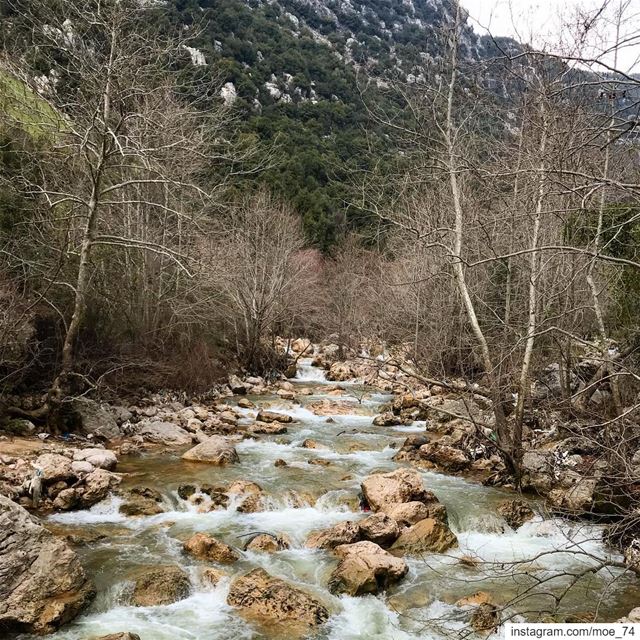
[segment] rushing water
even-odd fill
[[[154,516],[130,518],[119,514],[120,498],[114,497],[87,510],[53,515],[50,520],[98,539],[78,549],[96,584],[99,596],[85,614],[51,637],[61,640],[82,640],[95,635],[127,631],[138,633],[143,640],[217,640],[251,638],[285,638],[282,634],[248,623],[225,603],[231,577],[258,566],[318,596],[332,611],[330,621],[307,637],[322,640],[395,640],[442,637],[467,626],[469,610],[455,604],[458,599],[484,589],[511,615],[534,619],[537,612],[549,610],[553,603],[549,594],[560,594],[569,584],[571,574],[585,574],[564,599],[555,619],[590,609],[599,601],[602,620],[611,620],[627,612],[640,600],[638,591],[626,578],[606,570],[585,572],[609,552],[602,544],[597,526],[539,516],[513,532],[496,512],[497,504],[511,494],[446,475],[423,471],[424,482],[448,508],[450,523],[459,540],[459,547],[446,554],[407,558],[409,572],[405,579],[384,595],[353,598],[332,596],[325,587],[336,560],[329,552],[304,548],[307,534],[348,519],[365,517],[358,509],[359,484],[370,472],[396,469],[392,457],[408,431],[424,431],[425,423],[393,428],[372,427],[371,421],[379,406],[391,397],[355,385],[347,386],[346,395],[331,400],[353,403],[353,413],[320,418],[304,405],[328,398],[325,374],[305,360],[299,365],[298,384],[312,387],[312,395],[302,396],[302,406],[266,396],[252,400],[296,418],[288,434],[245,440],[236,445],[241,463],[223,468],[183,462],[179,454],[157,454],[120,460],[119,471],[127,473],[123,486],[147,485],[162,491],[167,512]],[[286,533],[292,541],[291,549],[272,554],[244,552],[240,562],[222,568],[231,575],[213,588],[202,582],[201,571],[206,564],[181,554],[181,542],[195,532],[207,532],[242,550],[249,534],[257,532]],[[268,510],[250,514],[238,513],[231,502],[227,509],[201,513],[197,507],[178,498],[177,487],[183,483],[226,485],[237,478],[258,482],[269,496]],[[138,567],[178,563],[191,574],[192,596],[168,606],[136,607],[127,605],[132,575]],[[309,437],[327,448],[307,449],[300,445]],[[320,458],[329,465],[308,464],[314,458]],[[288,466],[274,467],[276,459],[286,460]],[[474,558],[478,565],[459,561],[464,557]],[[249,422],[253,412],[244,410]]]

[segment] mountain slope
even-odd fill
[[[263,177],[271,187],[291,201],[303,217],[309,237],[324,249],[332,244],[345,225],[359,224],[347,215],[348,186],[352,172],[366,167],[389,151],[389,140],[380,126],[374,126],[361,97],[358,86],[371,78],[376,82],[368,84],[368,101],[383,102],[391,110],[400,108],[378,89],[385,87],[385,78],[394,77],[407,81],[424,80],[425,70],[436,70],[446,48],[447,28],[453,21],[452,0],[246,0],[205,0],[186,2],[171,0],[166,6],[166,18],[174,23],[204,25],[191,57],[194,64],[206,64],[218,72],[224,85],[221,96],[241,112],[245,129],[265,142],[281,145],[281,162]],[[460,49],[463,57],[478,59],[487,54],[488,43],[466,26]]]

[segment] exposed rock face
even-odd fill
[[[405,562],[400,558],[395,557],[373,542],[363,541],[352,544],[338,546],[335,551],[341,558],[340,562],[331,575],[329,583],[329,588],[333,594],[345,593],[354,596],[369,593],[378,593],[399,580],[406,575],[408,568]]]
[[[246,550],[273,553],[290,548],[290,542],[286,536],[282,535],[275,536],[268,534],[259,534],[252,539],[246,547]]]
[[[313,533],[309,536],[306,542],[306,547],[317,548],[332,549],[340,545],[350,544],[360,540],[360,527],[358,523],[350,521],[339,523],[332,527],[322,531]]]
[[[436,442],[431,442],[420,447],[420,457],[427,460],[448,471],[459,471],[468,467],[471,461],[464,452],[457,448]]]
[[[138,432],[146,441],[157,444],[161,444],[171,446],[184,446],[192,443],[192,438],[190,433],[181,427],[171,422],[155,421],[145,423]]]
[[[83,569],[75,552],[61,539],[56,537],[33,520],[26,510],[0,495],[0,629],[7,632],[48,633],[74,618],[93,597],[95,592]]]
[[[246,615],[268,622],[277,623],[291,621],[297,621],[313,627],[323,623],[329,618],[329,612],[319,601],[303,591],[290,585],[284,581],[273,577],[262,569],[256,569],[238,578],[232,583],[227,600],[228,604],[241,609]]]
[[[80,432],[87,435],[91,434],[96,437],[108,440],[119,437],[121,433],[115,418],[111,412],[100,406],[97,402],[87,399],[79,398],[72,401],[71,408],[74,417],[77,422],[76,429]]]
[[[270,423],[273,422],[279,422],[285,424],[294,422],[292,416],[271,411],[261,410],[257,415],[256,420],[260,422]]]
[[[233,446],[223,436],[211,436],[182,455],[182,459],[189,461],[220,465],[239,462],[238,454]]]
[[[183,543],[183,548],[185,552],[201,560],[208,560],[218,562],[224,564],[229,564],[238,560],[239,556],[235,550],[228,545],[205,533],[197,533]]]
[[[326,375],[327,379],[331,381],[346,381],[352,379],[356,377],[355,373],[351,367],[346,363],[340,362],[336,362],[331,365],[329,370]]]
[[[452,547],[457,546],[457,539],[446,524],[432,518],[427,518],[410,527],[402,532],[392,547],[393,551],[398,551],[405,554],[418,554],[426,552],[442,553]]]
[[[188,576],[184,570],[177,566],[164,566],[153,568],[144,572],[135,579],[135,585],[132,597],[132,603],[136,606],[148,606],[167,605],[188,597],[191,588]]]
[[[498,513],[503,516],[508,525],[513,529],[517,529],[534,516],[534,513],[530,506],[524,501],[519,499],[515,499],[513,500],[504,500],[498,507]]]
[[[401,468],[389,473],[373,474],[367,477],[361,485],[364,496],[371,507],[375,511],[380,511],[398,504],[416,501],[427,504],[429,503],[438,502],[434,494],[425,489],[420,474],[414,469]]]
[[[400,533],[400,529],[396,521],[384,513],[376,513],[359,522],[360,531],[362,539],[373,542],[383,547],[391,545],[398,537]]]

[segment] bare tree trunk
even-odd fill
[[[481,351],[483,365],[491,394],[496,427],[496,433],[498,444],[504,453],[509,450],[509,437],[502,400],[502,395],[493,364],[488,343],[479,322],[467,285],[462,258],[464,215],[457,173],[457,165],[454,141],[453,120],[453,104],[457,75],[457,55],[460,20],[460,4],[456,1],[456,17],[452,41],[451,64],[451,75],[448,91],[446,121],[444,133],[447,152],[447,166],[455,216],[453,259],[453,270],[459,292],[470,324]]]
[[[538,248],[542,210],[546,187],[546,153],[548,130],[546,107],[543,96],[541,102],[542,129],[539,147],[539,177],[537,197],[530,246],[530,272],[528,306],[527,336],[520,375],[512,441],[512,455],[518,469],[522,458],[522,438],[524,409],[530,386],[529,375],[534,346],[537,323],[539,266],[540,260]]]

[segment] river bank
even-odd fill
[[[232,389],[208,403],[188,404],[169,397],[156,397],[143,406],[112,409],[113,423],[100,421],[101,429],[117,427],[121,435],[109,442],[109,451],[86,445],[101,438],[23,439],[2,442],[2,472],[7,492],[21,486],[46,455],[50,464],[37,511],[46,527],[72,544],[98,594],[87,610],[52,637],[71,640],[118,632],[135,632],[142,638],[268,638],[291,637],[384,639],[438,637],[462,628],[491,630],[498,621],[524,618],[562,621],[597,616],[597,620],[615,620],[640,603],[640,592],[632,572],[624,572],[623,556],[603,543],[603,525],[554,514],[541,500],[528,497],[518,511],[526,521],[518,521],[504,505],[521,498],[508,489],[482,485],[499,470],[500,460],[469,445],[469,429],[459,417],[444,421],[420,415],[426,400],[438,406],[455,400],[438,393],[420,398],[419,406],[409,406],[406,387],[384,391],[355,379],[328,381],[326,371],[303,357],[298,360],[296,378],[269,386],[259,380],[230,380]],[[422,486],[393,499],[425,516],[414,523],[397,515],[397,527],[387,540],[379,531],[389,524],[384,506],[367,504],[367,481],[401,469],[416,469]],[[356,545],[360,555],[373,536],[386,556],[375,550],[378,579],[354,589],[353,572],[344,574],[345,555],[334,547]],[[393,550],[399,536],[429,518],[446,526],[455,540],[442,547],[423,531],[419,550]],[[184,460],[183,455],[200,441],[206,443],[222,435],[226,439],[206,454],[221,465]],[[188,553],[189,541],[198,534],[215,538],[217,553]],[[313,621],[301,625],[295,613],[264,596],[265,590],[291,599],[291,588],[301,616]],[[254,576],[248,592],[260,592],[257,604],[248,603],[241,579],[261,568],[271,577]],[[32,509],[32,495],[10,496]],[[376,510],[376,528],[363,524]],[[553,598],[566,591],[558,604]],[[465,461],[452,451],[463,451]]]

